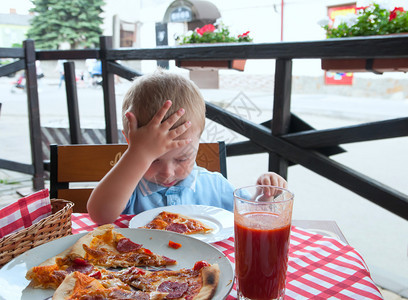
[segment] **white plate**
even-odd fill
[[[226,256],[216,248],[206,243],[184,235],[172,232],[146,229],[126,229],[115,229],[138,244],[142,244],[145,248],[178,261],[177,265],[167,267],[170,269],[193,268],[195,261],[205,260],[211,264],[218,263],[221,272],[219,282],[214,299],[225,299],[232,289],[234,277],[234,273],[232,265]],[[60,253],[67,248],[72,245],[81,237],[86,233],[82,233],[55,240],[32,249],[15,258],[0,269],[0,299],[11,300],[9,299],[36,300],[44,300],[53,295],[53,290],[34,289],[28,286],[30,282],[24,278],[26,273],[31,267],[38,265],[47,259]],[[182,248],[176,249],[170,248],[168,245],[169,240],[182,244]]]
[[[212,232],[205,234],[193,234],[188,236],[196,238],[207,243],[211,243],[223,240],[233,236],[234,228],[234,217],[233,213],[224,209],[212,206],[198,205],[175,205],[173,206],[169,206],[161,207],[145,211],[135,216],[129,223],[129,228],[137,228],[142,227],[154,219],[157,215],[163,211],[166,211],[174,213],[179,213],[192,218],[196,219],[213,228]]]

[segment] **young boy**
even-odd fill
[[[128,148],[117,163],[105,176],[96,187],[89,198],[87,206],[91,218],[97,223],[102,224],[114,222],[120,214],[136,214],[146,210],[162,206],[195,204],[216,206],[233,211],[233,195],[234,187],[219,173],[210,172],[203,168],[198,167],[195,163],[200,137],[205,127],[205,102],[197,86],[191,81],[180,75],[159,70],[150,75],[144,75],[136,80],[125,96],[122,108],[124,134],[128,143]],[[286,181],[277,174],[270,172],[261,175],[256,183],[286,187]]]

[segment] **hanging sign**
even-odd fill
[[[176,8],[170,13],[170,21],[173,22],[189,22],[193,20],[193,16],[192,12],[190,8],[185,6],[181,6]]]

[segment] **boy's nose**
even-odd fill
[[[172,163],[166,163],[164,164],[163,164],[160,170],[161,175],[168,177],[174,174],[174,165],[173,167]]]

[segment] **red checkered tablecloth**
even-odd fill
[[[292,226],[286,290],[285,299],[384,299],[371,278],[368,268],[360,254],[352,247],[336,239],[322,236],[297,227]],[[74,213],[72,217],[72,234],[87,232],[97,227],[87,214]],[[234,264],[234,237],[212,244],[224,254]],[[122,215],[113,223],[120,228],[126,228],[134,215]],[[236,299],[237,294],[235,285],[227,300]]]
[[[48,189],[43,189],[20,199],[0,209],[0,238],[4,237],[8,235],[29,227],[38,222],[52,213],[52,207],[50,201]]]

